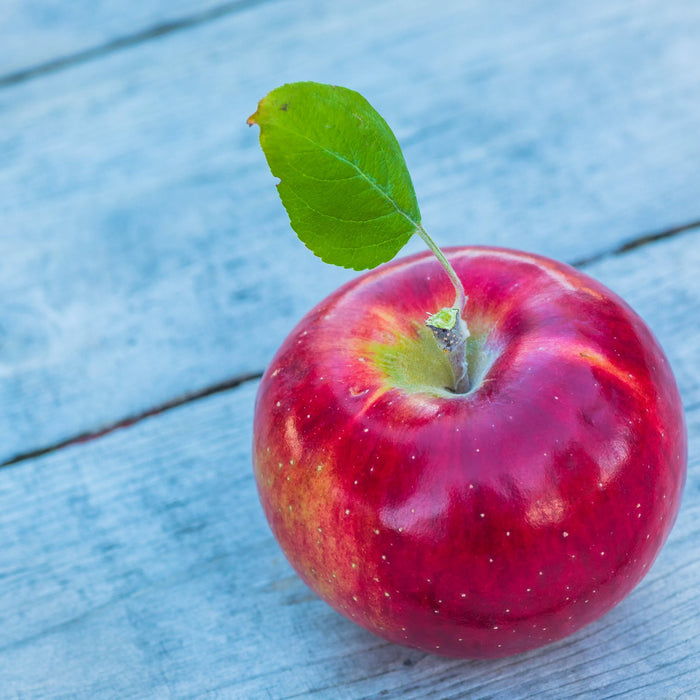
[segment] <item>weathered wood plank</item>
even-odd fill
[[[206,21],[210,18],[251,4],[243,0],[162,0],[146,2],[126,2],[118,0],[103,0],[96,2],[77,0],[67,3],[56,0],[43,0],[39,2],[24,0],[3,0],[0,22],[0,36],[3,40],[0,55],[0,83],[9,77],[15,79],[26,77],[26,73],[74,58],[78,59],[87,52],[95,52],[128,43],[130,39],[147,39],[175,29]]]
[[[256,499],[249,464],[250,411],[255,384],[149,420],[137,427],[0,474],[5,549],[2,555],[2,642],[0,660],[4,697],[201,697],[280,698],[303,697],[353,698],[380,697],[383,690],[408,698],[481,697],[573,697],[585,692],[601,698],[627,692],[637,697],[689,697],[700,688],[697,660],[700,644],[696,622],[700,612],[700,566],[694,545],[699,533],[700,410],[690,413],[692,472],[683,511],[669,542],[647,579],[630,597],[604,619],[569,639],[540,651],[497,662],[449,661],[391,645],[375,638],[334,613],[308,591],[283,560],[269,534]]]
[[[442,244],[485,242],[525,248],[571,260],[609,249],[631,236],[700,218],[700,142],[693,136],[700,117],[700,44],[700,4],[648,2],[634,15],[625,2],[559,3],[545,9],[537,3],[460,3],[437,12],[433,3],[300,2],[272,3],[0,91],[0,365],[0,403],[7,413],[0,425],[0,461],[139,412],[177,396],[263,366],[298,317],[350,274],[320,264],[293,239],[253,133],[243,123],[260,96],[279,82],[306,77],[348,84],[363,91],[388,118],[405,146],[428,228]]]
[[[690,440],[690,470],[682,512],[667,545],[642,585],[612,613],[568,640],[519,657],[492,662],[449,661],[384,643],[336,614],[309,592],[286,564],[269,532],[256,496],[250,465],[250,431],[256,382],[145,420],[133,427],[0,471],[0,529],[5,540],[0,557],[0,677],[7,698],[121,697],[324,698],[392,697],[421,698],[474,697],[547,698],[630,696],[694,698],[700,691],[700,630],[700,565],[696,545],[700,532],[700,401],[694,370],[700,345],[700,328],[687,320],[699,318],[698,237],[688,234],[591,267],[592,273],[621,290],[636,309],[651,311],[650,323],[669,353],[686,402],[694,402],[687,415]]]

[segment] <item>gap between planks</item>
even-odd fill
[[[637,249],[649,244],[668,239],[695,229],[700,229],[700,220],[696,220],[689,223],[673,227],[657,232],[640,235],[622,244],[615,248],[597,253],[585,258],[582,258],[571,263],[573,267],[584,267],[601,261],[609,257],[618,256]]]
[[[88,431],[41,448],[18,454],[0,464],[0,468],[12,466],[59,450],[76,444],[94,440],[117,430],[128,427],[148,418],[219,393],[235,389],[243,384],[261,379],[264,369],[239,375],[194,392],[188,393],[151,408],[109,424],[93,431]],[[616,247],[573,262],[571,266],[583,268],[611,257],[616,257],[652,244],[691,232],[700,233],[700,220],[657,232],[638,236]],[[698,406],[685,407],[689,412]]]
[[[238,375],[200,390],[182,395],[157,406],[132,415],[92,431],[87,431],[53,444],[40,448],[16,455],[0,464],[0,468],[7,467],[48,454],[73,445],[90,441],[101,437],[120,429],[129,427],[149,418],[190,403],[221,393],[235,389],[243,384],[260,379],[264,372],[258,371]]]
[[[102,44],[59,57],[0,76],[0,88],[10,87],[40,77],[61,71],[144,43],[148,41],[207,24],[240,11],[278,0],[233,0],[197,13],[166,21],[113,39]]]

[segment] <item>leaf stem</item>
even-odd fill
[[[453,268],[438,246],[424,229],[421,224],[418,224],[416,231],[439,260],[453,284],[456,293],[453,307],[457,309],[459,317],[463,317],[464,310],[466,303],[466,297],[463,285]]]

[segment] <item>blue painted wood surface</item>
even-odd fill
[[[698,452],[700,445],[700,139],[700,6],[691,2],[489,3],[367,2],[295,0],[268,2],[33,3],[10,0],[0,24],[0,463],[0,534],[0,698],[190,697],[277,698],[299,697],[700,697],[700,490]],[[652,572],[628,600],[595,625],[547,649],[500,662],[451,662],[390,645],[353,626],[316,599],[293,574],[274,543],[257,502],[250,467],[250,430],[256,382],[245,378],[262,370],[288,330],[310,306],[353,274],[325,266],[310,255],[290,232],[253,132],[244,125],[260,96],[284,81],[307,78],[345,84],[363,92],[395,128],[412,171],[426,226],[442,244],[489,243],[525,248],[577,263],[624,296],[646,318],[666,349],[684,395],[690,439],[690,479],[678,524]],[[106,429],[108,433],[86,441],[79,437]]]
[[[629,12],[627,3],[563,3],[545,12],[538,5],[502,3],[497,11],[477,3],[432,13],[430,3],[326,3],[308,1],[268,3],[0,90],[2,168],[0,172],[0,298],[13,301],[4,318],[0,348],[0,404],[11,407],[10,420],[0,424],[0,461],[68,438],[237,375],[262,368],[298,316],[350,275],[319,263],[291,234],[254,133],[244,123],[261,96],[282,81],[309,77],[359,88],[385,115],[405,147],[427,227],[442,244],[493,243],[542,252],[570,262],[613,249],[625,241],[700,219],[698,114],[700,5],[649,3],[644,16]],[[255,323],[261,308],[268,314],[264,328]]]

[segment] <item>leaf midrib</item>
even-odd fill
[[[356,164],[312,139],[306,135],[282,125],[278,125],[278,128],[302,139],[339,161],[353,168],[359,175],[363,179],[388,202],[392,205],[398,214],[402,216],[413,226],[416,231],[420,228],[420,221],[415,221],[411,215],[398,205],[395,199],[388,194],[376,181],[359,168]],[[287,186],[291,186],[287,182]]]

